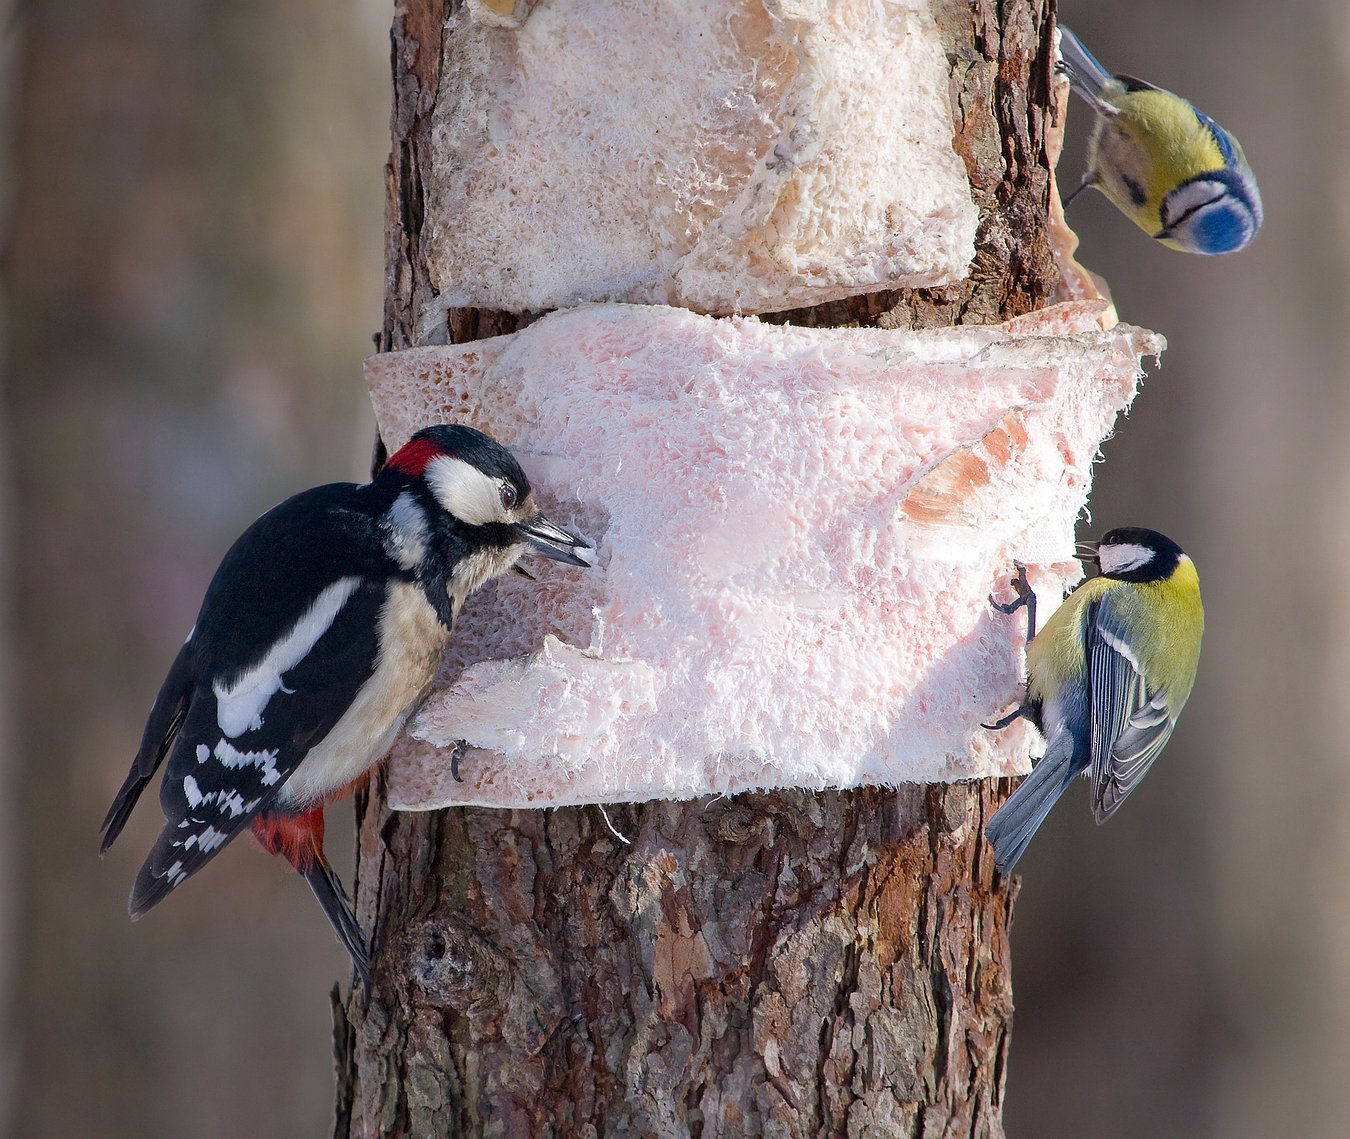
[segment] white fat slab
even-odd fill
[[[217,720],[223,734],[231,739],[262,726],[262,713],[272,696],[282,688],[282,676],[301,661],[330,627],[341,609],[360,583],[360,577],[350,575],[335,582],[324,589],[298,621],[272,646],[258,663],[247,670],[230,686],[214,683],[213,690],[218,702]]]
[[[487,475],[471,464],[453,456],[438,456],[428,465],[425,476],[436,498],[449,513],[467,524],[476,526],[505,520],[505,514],[500,501],[501,480]]]
[[[1154,551],[1148,547],[1135,544],[1124,543],[1098,547],[1098,558],[1101,571],[1105,574],[1116,574],[1134,570],[1148,563],[1154,557]]]

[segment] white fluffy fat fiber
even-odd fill
[[[715,320],[673,308],[609,305],[555,312],[515,334],[453,347],[422,348],[374,357],[366,364],[381,430],[391,450],[430,422],[467,422],[514,446],[547,515],[591,537],[600,557],[588,571],[533,560],[536,583],[511,574],[468,601],[436,690],[395,748],[388,776],[391,806],[419,810],[454,804],[529,806],[689,797],[754,788],[814,788],[956,780],[1025,771],[1034,733],[1022,724],[994,734],[981,727],[1017,696],[1025,621],[993,612],[988,594],[1007,598],[1013,559],[1026,561],[1048,607],[1078,575],[1071,542],[1099,444],[1135,393],[1141,358],[1162,351],[1159,336],[1112,322],[1103,302],[1071,302],[1001,325],[914,332],[780,327],[749,319]],[[450,754],[463,742],[459,783],[451,777]]]
[[[973,256],[977,217],[964,164],[954,150],[949,66],[928,0],[546,0],[531,4],[477,1],[449,17],[433,127],[434,164],[426,182],[425,254],[442,305],[539,312],[589,301],[666,303],[710,313],[775,311],[899,286],[936,286],[961,280]],[[437,322],[432,311],[419,316],[428,340]]]

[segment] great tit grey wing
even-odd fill
[[[1086,625],[1091,717],[1090,748],[1093,811],[1098,824],[1110,817],[1143,777],[1175,727],[1163,693],[1150,691],[1139,660],[1130,644],[1127,628],[1110,593],[1094,604]]]
[[[1153,694],[1147,703],[1136,709],[1110,752],[1109,777],[1102,781],[1094,780],[1093,803],[1095,817],[1099,823],[1110,817],[1143,777],[1172,734],[1175,722],[1168,708],[1165,693],[1160,691]]]

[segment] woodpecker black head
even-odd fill
[[[1096,563],[1104,576],[1123,581],[1138,582],[1151,582],[1165,580],[1173,573],[1184,553],[1176,543],[1158,532],[1137,527],[1111,529],[1098,543],[1080,543],[1081,547],[1087,552],[1077,555],[1084,560]]]
[[[456,523],[471,548],[500,550],[504,566],[495,566],[489,576],[502,572],[524,553],[533,553],[574,565],[591,566],[590,546],[546,519],[535,505],[527,478],[510,452],[486,435],[469,427],[440,425],[420,430],[390,459],[381,477],[399,478],[414,485],[431,508],[443,511]]]

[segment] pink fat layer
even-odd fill
[[[1079,572],[1071,559],[1074,523],[1084,505],[1097,446],[1135,394],[1141,357],[1161,351],[1160,337],[1111,321],[1103,302],[1070,302],[999,327],[914,331],[785,328],[749,319],[718,320],[664,307],[606,305],[556,312],[510,337],[375,356],[366,365],[381,429],[391,450],[427,423],[469,422],[515,448],[548,515],[594,540],[599,564],[588,571],[532,560],[536,583],[512,574],[469,601],[440,682],[391,758],[390,803],[405,810],[468,802],[512,806],[680,798],[747,789],[950,781],[1023,771],[1034,733],[1022,726],[993,734],[979,726],[1016,697],[1025,622],[990,610],[989,593],[1004,595],[1015,557],[1029,563],[1047,609]],[[448,752],[459,740],[471,745],[453,781]]]

